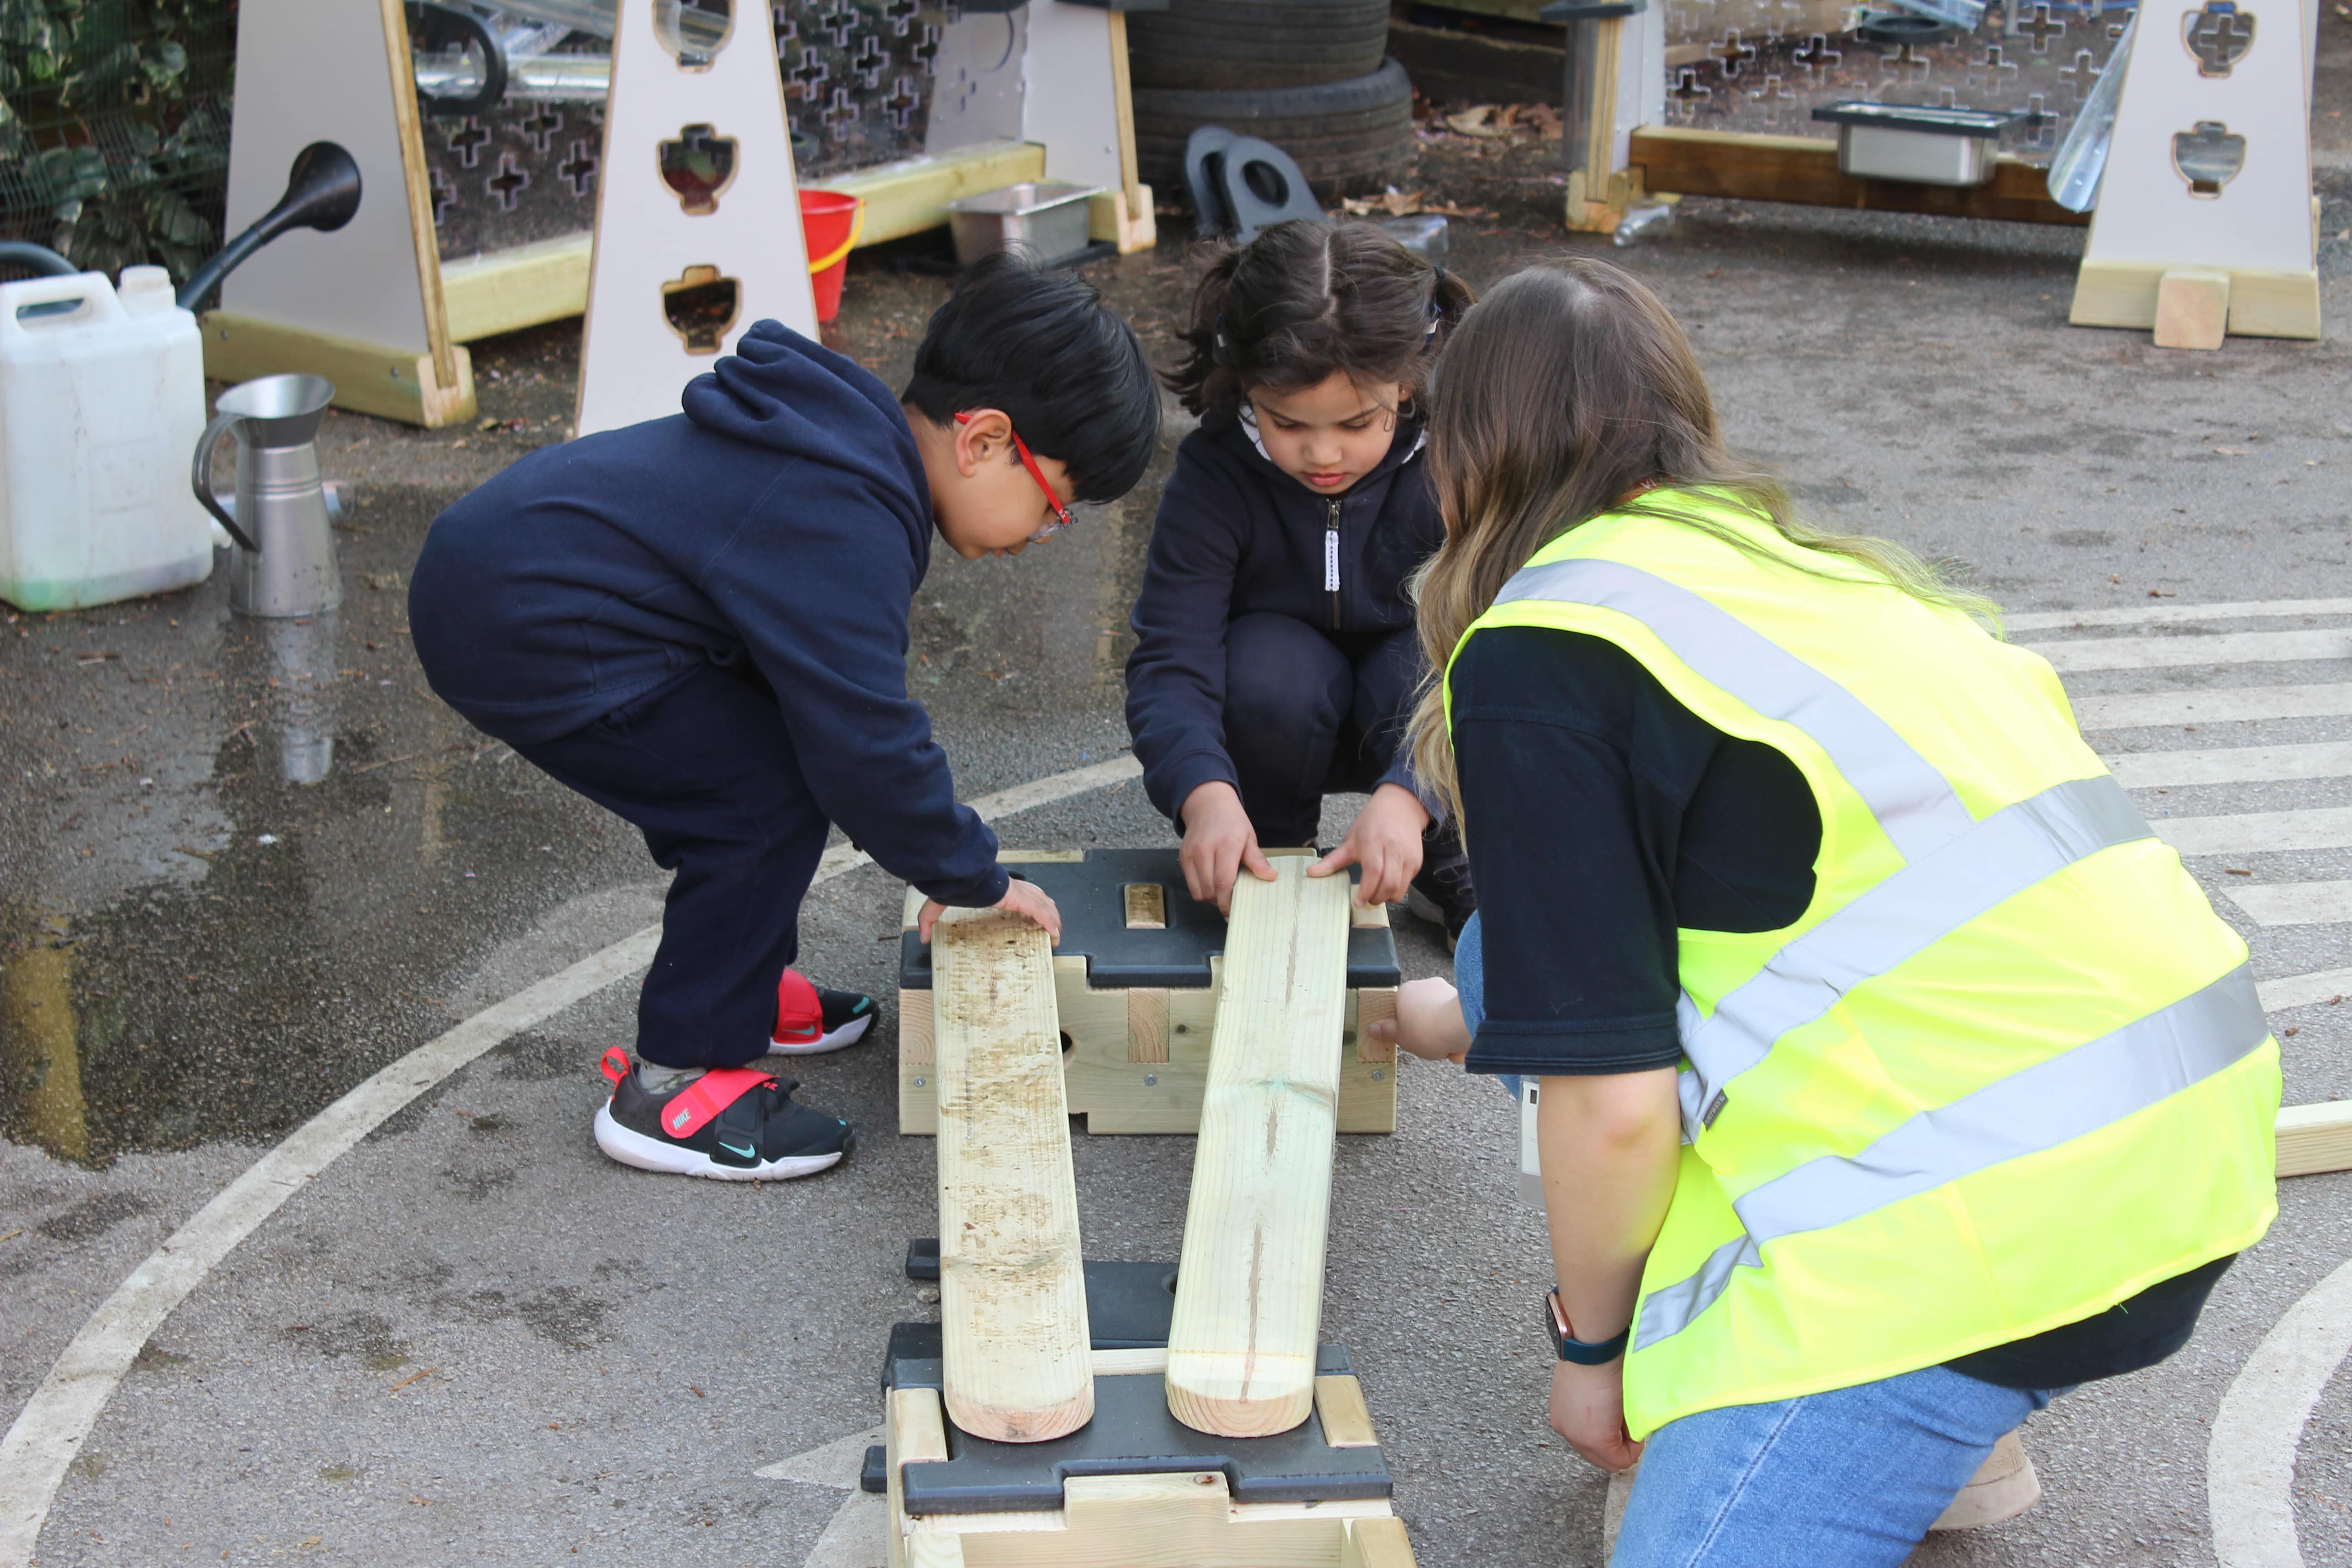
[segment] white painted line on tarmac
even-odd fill
[[[2151,824],[2158,837],[2184,856],[2352,847],[2352,806],[2181,818],[2158,818]]]
[[[2352,774],[2352,742],[2338,742],[2258,747],[2221,748],[2125,753],[2105,758],[2114,775],[2128,789],[2323,778]]]
[[[2352,880],[2325,880],[2224,888],[2229,899],[2264,927],[2352,922]]]
[[[2317,684],[2195,689],[2178,691],[2070,697],[2079,727],[2085,732],[2141,727],[2200,724],[2352,714],[2352,684]]]
[[[2059,671],[2067,672],[2344,658],[2352,658],[2352,627],[2291,631],[2245,632],[2182,637],[2092,638],[2021,645],[2045,658]]]
[[[2206,604],[2151,604],[2139,606],[2067,611],[2027,612],[2002,616],[2004,626],[2012,631],[2059,629],[2075,626],[2123,626],[2296,616],[2352,615],[2352,598],[2238,602]]]
[[[312,1118],[243,1173],[169,1237],[88,1320],[0,1440],[0,1568],[27,1568],[57,1488],[129,1365],[154,1331],[215,1266],[308,1182],[414,1099],[501,1042],[647,965],[658,942],[658,925],[628,936],[482,1011],[381,1070]],[[1118,784],[1141,773],[1131,755],[1001,790],[966,803],[986,820]],[[869,856],[843,845],[824,853],[814,880],[819,884],[868,863]]]
[[[2258,984],[2258,994],[2261,1004],[2267,1013],[2326,1003],[2352,993],[2352,968],[2341,968],[2284,977]]]
[[[2305,1568],[2296,1536],[2292,1494],[2296,1455],[2303,1430],[2335,1370],[2352,1351],[2352,1262],[2339,1267],[2294,1305],[2269,1331],[2225,1393],[2213,1421],[2207,1462],[2209,1510],[2216,1555],[2222,1568]]]

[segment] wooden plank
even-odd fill
[[[447,263],[440,268],[442,292],[449,335],[457,342],[467,342],[582,314],[586,307],[593,236],[584,231]]]
[[[968,1568],[961,1537],[953,1534],[928,1533],[912,1536],[907,1542],[907,1568]]]
[[[1326,1442],[1331,1448],[1377,1447],[1378,1443],[1360,1380],[1352,1375],[1320,1375],[1315,1379],[1314,1404]]]
[[[934,1008],[945,1405],[958,1426],[977,1437],[1028,1443],[1066,1436],[1091,1419],[1094,1399],[1075,1180],[1067,1123],[1053,959],[1045,932],[1024,917],[1001,911],[954,910],[934,928]]]
[[[1163,988],[1135,987],[1126,992],[1128,1033],[1128,1059],[1131,1062],[1165,1063],[1169,1058],[1168,992]]]
[[[1236,884],[1170,1339],[1169,1405],[1173,1415],[1198,1430],[1234,1437],[1274,1435],[1299,1426],[1311,1407],[1337,1114],[1349,889],[1346,878],[1309,878],[1302,857],[1276,856],[1275,881],[1243,878]]]
[[[1045,147],[1033,142],[999,140],[938,154],[882,163],[825,180],[808,182],[808,188],[860,195],[867,203],[859,244],[872,245],[936,227],[948,223],[947,203],[959,197],[1045,177]]]
[[[1091,1352],[1091,1365],[1095,1376],[1129,1375],[1164,1375],[1167,1352],[1163,1346],[1128,1349],[1095,1350]]]
[[[336,406],[432,429],[473,418],[477,411],[470,356],[462,347],[452,348],[457,382],[446,386],[438,380],[432,355],[354,340],[299,326],[215,310],[202,317],[206,376],[232,384],[274,374],[304,373],[321,375],[336,384]]]
[[[2231,268],[2228,331],[2234,335],[2310,340],[2320,336],[2320,303],[2316,272],[2284,272]],[[2160,280],[2168,268],[2162,264],[2085,260],[2081,266],[2068,319],[2074,325],[2146,329],[2154,327]]]
[[[410,41],[403,0],[378,0],[392,83],[392,98],[428,346],[436,383],[446,387],[458,380],[454,344],[446,319],[433,197],[424,148]]]
[[[2333,1101],[2283,1108],[2277,1117],[2276,1175],[2285,1177],[2352,1169],[2352,1101]]]
[[[1346,1531],[1340,1560],[1341,1568],[1415,1568],[1415,1561],[1402,1521],[1391,1515],[1350,1521]]]
[[[2088,224],[2087,215],[2072,213],[2049,198],[2044,170],[2007,156],[2001,158],[1990,185],[1966,189],[1850,177],[1838,171],[1835,142],[1825,139],[1699,131],[1673,127],[1645,127],[1633,132],[1629,163],[1641,169],[1647,192],[1778,201],[1858,209],[2079,226]]]
[[[1396,988],[1365,988],[1355,994],[1356,1012],[1349,1024],[1349,1033],[1356,1046],[1356,1060],[1368,1064],[1391,1064],[1396,1060],[1397,1049],[1394,1042],[1377,1039],[1370,1032],[1370,1026],[1381,1021],[1391,1021],[1396,1017],[1398,994]]]
[[[886,1400],[886,1493],[889,1514],[887,1542],[888,1568],[907,1568],[908,1558],[901,1468],[908,1462],[944,1461],[948,1457],[940,1403],[937,1391],[921,1388],[889,1391]]]

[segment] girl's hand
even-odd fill
[[[1263,880],[1275,880],[1276,874],[1261,851],[1255,830],[1234,786],[1219,781],[1197,785],[1180,808],[1185,829],[1180,860],[1191,897],[1197,901],[1214,903],[1222,914],[1230,915],[1231,889],[1242,868]]]
[[[1622,1355],[1601,1366],[1584,1366],[1566,1362],[1557,1363],[1549,1403],[1549,1426],[1584,1458],[1605,1471],[1617,1472],[1630,1468],[1640,1459],[1643,1445],[1631,1439],[1623,1417]]]
[[[1359,863],[1364,868],[1355,901],[1367,907],[1403,900],[1423,862],[1423,834],[1433,818],[1412,793],[1394,784],[1380,785],[1356,817],[1341,845],[1307,869],[1307,876],[1327,876]]]
[[[1057,907],[1047,894],[1032,883],[1016,879],[1009,882],[1006,893],[992,907],[1024,916],[1045,930],[1052,943],[1057,946],[1063,931]],[[930,943],[937,922],[947,908],[936,900],[927,900],[919,912],[917,926],[919,941]]]
[[[1427,1059],[1448,1059],[1461,1065],[1472,1043],[1454,987],[1442,978],[1429,978],[1406,983],[1398,989],[1396,1017],[1375,1020],[1369,1027],[1372,1038],[1391,1043],[1412,1055]]]

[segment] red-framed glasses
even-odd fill
[[[1025,542],[1042,542],[1072,524],[1074,520],[1068,509],[1062,503],[1022,438],[1008,426],[1008,430],[1020,460],[1045,497],[1057,521],[1046,524],[1029,536]],[[958,424],[968,424],[971,416],[969,412],[959,411],[953,416]]]

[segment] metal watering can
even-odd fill
[[[336,390],[331,382],[317,375],[292,374],[265,377],[234,386],[218,399],[216,415],[194,447],[192,479],[195,496],[236,542],[230,564],[232,611],[262,618],[314,616],[340,605],[341,582],[330,523],[329,502],[316,453],[316,434]],[[234,508],[225,508],[212,491],[210,472],[215,451],[224,436],[234,433],[238,446]]]

